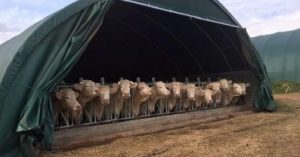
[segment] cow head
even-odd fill
[[[173,82],[171,83],[166,84],[167,89],[170,91],[171,95],[177,98],[180,98],[181,96],[181,86],[184,84],[180,82]]]
[[[230,90],[230,86],[232,85],[232,81],[230,80],[224,79],[222,79],[218,81],[220,84],[220,88],[222,91],[226,91]]]
[[[167,90],[165,83],[164,83],[161,81],[157,82],[154,83],[154,87],[156,91],[157,95],[162,96],[166,96],[170,95],[170,91]]]
[[[125,98],[129,98],[130,96],[130,89],[132,88],[136,88],[137,84],[131,81],[124,79],[126,80],[121,80],[117,83],[119,87],[120,92],[122,93],[122,97]]]
[[[97,83],[96,86],[98,87],[97,94],[99,97],[102,104],[106,105],[110,103],[110,94],[114,94],[117,90],[115,86],[111,87],[107,85],[102,85]]]
[[[237,83],[241,86],[242,90],[242,95],[247,95],[247,94],[246,90],[248,86],[249,88],[251,84],[249,83]]]
[[[209,83],[207,86],[207,90],[208,89],[212,90],[218,93],[221,93],[221,84],[218,82],[211,82],[213,83]]]
[[[243,92],[243,87],[239,84],[238,83],[234,83],[231,88],[232,91],[231,92],[235,95],[242,95],[244,91]]]
[[[141,82],[139,83],[138,83],[136,88],[138,89],[140,95],[143,96],[150,96],[152,94],[152,90],[146,83],[142,82]]]
[[[64,89],[59,89],[55,94],[56,99],[60,102],[61,105],[69,111],[77,111],[82,109],[81,105],[78,103],[77,98],[79,95],[79,94],[70,88],[62,88]]]
[[[74,87],[77,91],[79,91],[82,96],[87,97],[92,97],[96,96],[98,89],[95,82],[94,82],[90,80],[83,80],[81,81],[80,82],[80,83],[75,84]]]
[[[185,91],[187,95],[188,100],[194,101],[195,99],[196,90],[197,86],[196,88],[195,84],[189,84],[185,85],[181,85],[183,86],[181,87],[183,91]]]

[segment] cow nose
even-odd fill
[[[129,98],[130,96],[130,94],[128,93],[123,93],[123,97],[125,98]]]
[[[108,104],[109,102],[109,100],[107,99],[103,99],[103,104]]]
[[[81,106],[80,105],[76,105],[74,109],[75,111],[76,109],[76,111],[81,109]]]

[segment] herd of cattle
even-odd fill
[[[235,104],[240,96],[246,95],[246,88],[251,84],[247,83],[234,83],[230,80],[225,79],[221,79],[218,81],[209,83],[204,86],[200,86],[192,83],[185,83],[174,81],[170,83],[165,83],[161,81],[155,82],[150,86],[144,82],[135,82],[124,79],[116,83],[109,85],[105,85],[88,80],[82,80],[71,87],[63,88],[58,88],[54,93],[52,98],[54,106],[55,119],[57,120],[60,115],[65,115],[66,112],[69,116],[63,116],[64,121],[71,121],[75,124],[79,124],[86,120],[91,121],[94,119],[97,121],[101,121],[106,108],[111,107],[113,104],[112,113],[113,119],[119,119],[124,108],[124,102],[130,99],[131,105],[130,111],[133,118],[145,114],[141,109],[142,105],[147,102],[147,114],[153,114],[157,113],[157,105],[160,100],[166,102],[164,109],[165,112],[173,112],[178,104],[180,104],[180,109],[184,111],[191,108],[198,109],[212,107],[225,106],[231,104]]]

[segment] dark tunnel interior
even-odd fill
[[[199,77],[208,76],[212,74],[234,71],[247,70],[247,64],[242,54],[240,41],[237,32],[238,28],[205,21],[163,11],[125,2],[119,2],[114,4],[108,12],[100,29],[92,40],[82,57],[65,79],[66,82],[77,82],[79,78],[90,79],[98,82],[102,76],[108,82],[115,82],[121,77],[128,79],[134,80],[139,77],[144,81],[150,81],[153,76],[158,80],[169,81],[173,76],[182,81],[185,77]]]

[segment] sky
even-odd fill
[[[285,31],[292,30],[300,28],[300,0],[253,0],[255,1],[247,0],[219,0],[233,15],[238,20],[242,26],[247,28],[247,30],[251,37]],[[54,12],[75,1],[76,0],[6,0],[0,0],[0,44],[8,40],[17,35],[33,24]]]

